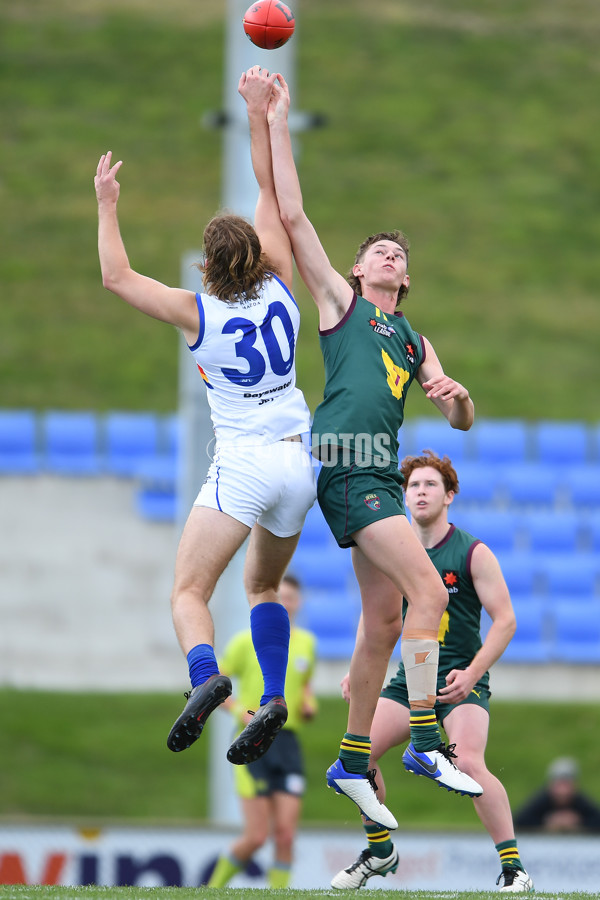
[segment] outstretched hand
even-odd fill
[[[116,176],[122,164],[122,159],[111,166],[112,158],[112,151],[108,151],[107,153],[102,155],[99,161],[94,182],[98,203],[108,202],[112,202],[116,203],[119,197],[120,185],[116,180]]]
[[[286,119],[287,117],[290,105],[290,97],[288,85],[282,75],[278,74],[274,79],[267,112],[267,119],[270,124],[278,119]]]
[[[278,76],[274,73],[270,74],[268,70],[264,69],[256,64],[241,75],[238,86],[238,91],[245,100],[248,106],[249,110],[260,111],[266,114],[267,107],[272,90],[273,83]]]

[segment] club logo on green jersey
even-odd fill
[[[365,495],[364,500],[365,504],[371,509],[376,511],[381,508],[381,504],[379,496],[373,493]]]
[[[384,322],[379,322],[374,318],[370,318],[368,321],[370,325],[375,333],[389,338],[396,333],[395,329],[390,325],[388,325]]]

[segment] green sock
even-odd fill
[[[207,883],[207,887],[221,888],[225,886],[237,872],[241,871],[243,865],[229,856],[220,856],[211,876]]]
[[[520,859],[516,839],[513,838],[494,845],[499,855],[502,868],[507,867],[516,868],[524,871],[524,868]]]
[[[271,889],[288,888],[291,877],[291,865],[276,862],[268,871],[268,884]]]
[[[367,837],[369,849],[374,857],[383,858],[390,856],[393,850],[393,845],[391,841],[389,831],[381,826],[372,823],[363,825]]]
[[[339,757],[347,772],[357,774],[365,775],[368,770],[371,748],[370,736],[359,736],[348,733],[346,733],[341,743]]]
[[[417,751],[424,752],[437,749],[442,741],[441,735],[434,710],[432,709],[410,709],[410,726],[411,742]]]

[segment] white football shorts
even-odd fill
[[[214,458],[194,505],[220,510],[251,528],[256,522],[277,537],[291,537],[301,531],[306,514],[316,500],[316,480],[313,459],[303,442],[282,440],[270,444],[249,446],[227,445],[216,450]]]

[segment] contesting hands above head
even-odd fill
[[[290,97],[288,85],[281,74],[277,74],[273,82],[267,113],[267,119],[270,125],[279,120],[286,120],[288,115],[290,104]]]
[[[250,68],[241,75],[238,86],[238,91],[247,103],[249,114],[257,110],[266,114],[267,108],[272,92],[274,82],[279,76],[275,73],[270,74],[268,70],[256,65]]]

